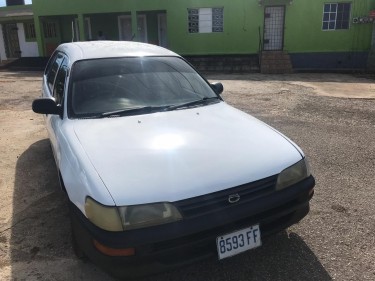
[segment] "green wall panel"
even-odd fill
[[[314,4],[307,5],[305,1],[299,1],[295,0],[292,5],[286,7],[285,26],[284,49],[290,52],[315,52],[338,51],[348,51],[369,50],[371,38],[372,24],[352,24],[351,21],[349,30],[338,30],[322,31],[322,24],[323,10],[324,4],[328,1],[321,0],[314,0]],[[369,0],[352,1],[352,16],[366,16],[370,10]],[[337,2],[351,2],[349,1],[329,1],[327,3]]]

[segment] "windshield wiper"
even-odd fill
[[[204,105],[208,104],[212,102],[218,102],[221,100],[217,97],[204,97],[204,98],[180,104],[172,105],[165,108],[166,111],[171,110],[185,108],[200,105],[204,104]]]
[[[136,115],[141,114],[154,112],[159,111],[165,107],[144,106],[143,107],[127,108],[119,110],[101,113],[99,117],[105,118],[103,117],[119,116]]]

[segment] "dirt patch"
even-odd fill
[[[234,88],[239,92],[247,94],[256,94],[260,93],[264,94],[270,92],[274,93],[281,92],[293,92],[298,93],[300,90],[303,95],[307,91],[312,94],[330,97],[348,98],[357,99],[375,99],[375,80],[368,77],[362,77],[346,74],[311,73],[311,74],[303,73],[299,74],[269,75],[257,74],[225,75],[208,75],[208,77],[215,78],[227,84],[230,88]],[[248,87],[250,82],[251,88]]]

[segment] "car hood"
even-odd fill
[[[171,202],[210,193],[261,179],[279,173],[302,158],[301,154],[291,142],[282,135],[262,122],[228,105],[224,101],[216,104],[195,108],[133,116],[100,119],[74,120],[75,133],[95,169],[118,206],[140,204],[154,202]]]

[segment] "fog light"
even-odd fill
[[[102,253],[109,256],[134,256],[135,254],[135,248],[127,248],[121,249],[111,248],[104,245],[95,240],[93,240],[93,243],[96,249]]]

